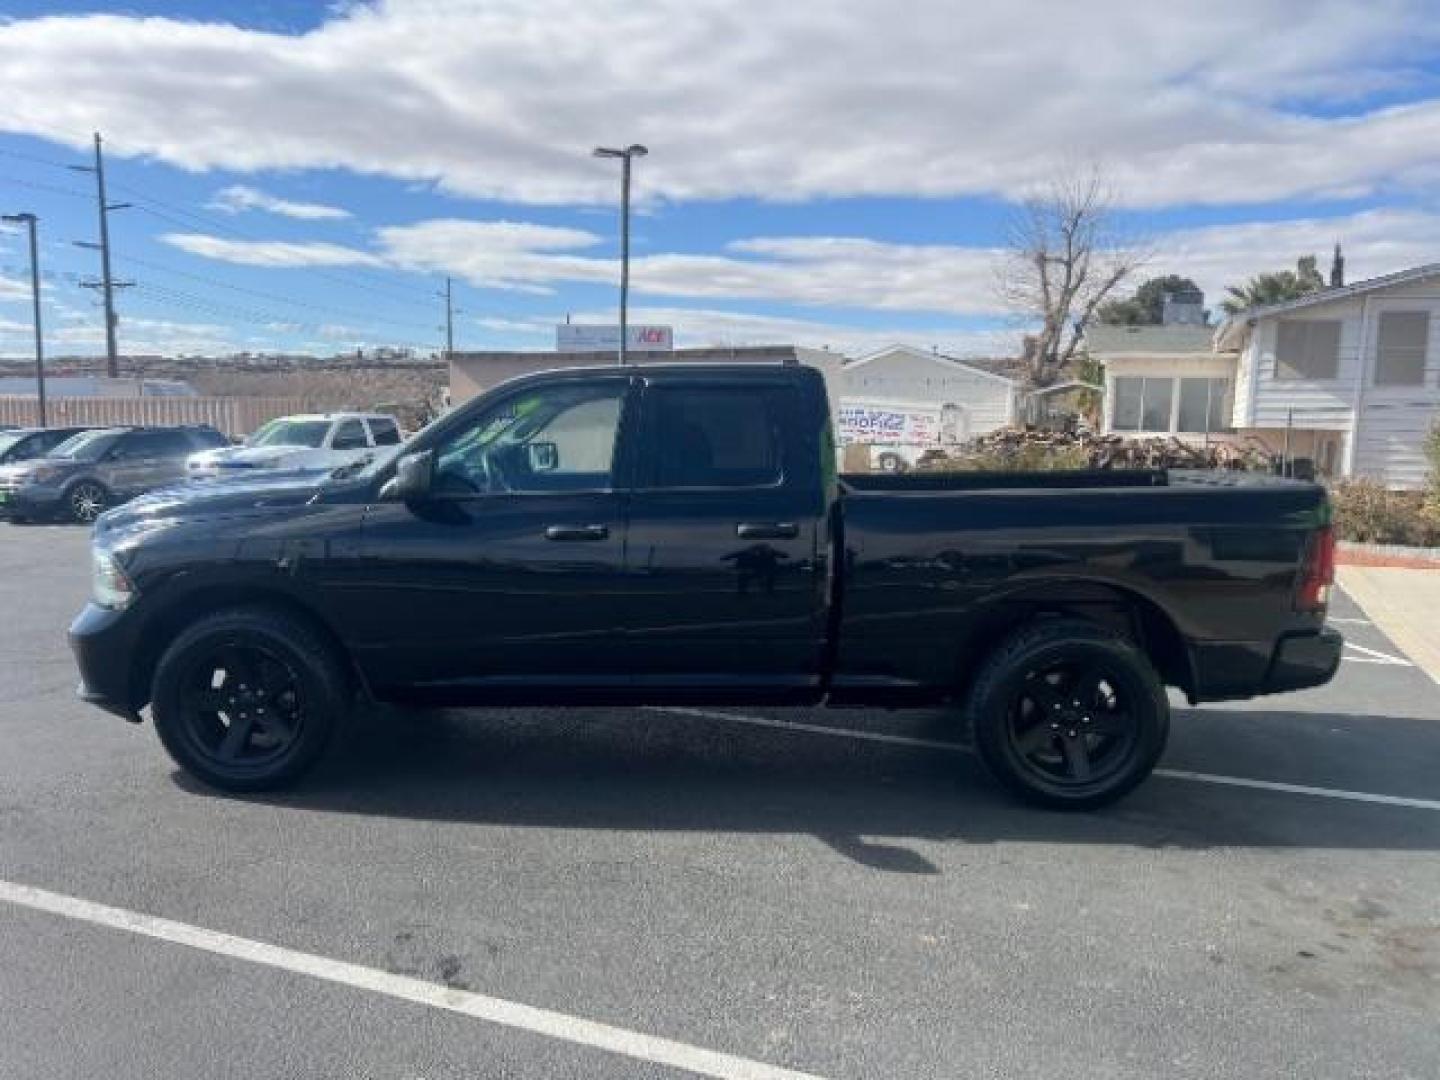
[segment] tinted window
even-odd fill
[[[215,429],[207,427],[190,429],[189,436],[193,445],[202,448],[229,446],[229,440],[224,434]]]
[[[52,451],[50,455],[80,461],[98,461],[125,437],[125,432],[112,430],[93,430],[74,435],[63,442]]]
[[[400,443],[401,439],[398,429],[393,421],[386,419],[371,419],[369,423],[373,440],[376,446],[393,445]]]
[[[161,430],[163,431],[140,432],[132,434],[122,443],[122,451],[125,457],[143,459],[166,458],[187,455],[193,451],[194,447],[185,431],[179,430]]]
[[[660,387],[647,398],[654,418],[653,487],[748,487],[775,484],[781,479],[783,413],[787,396],[777,388]]]
[[[340,424],[331,443],[331,448],[336,450],[363,448],[369,446],[363,422],[357,420],[347,420]]]
[[[626,385],[618,380],[595,384],[559,384],[540,388],[500,402],[477,415],[473,422],[451,436],[437,450],[437,490],[457,494],[492,491],[556,491],[603,490],[612,486],[614,450]]]

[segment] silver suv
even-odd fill
[[[112,428],[87,431],[66,440],[45,456],[0,469],[0,509],[13,520],[62,516],[84,523],[92,522],[106,508],[148,491],[184,481],[186,459],[195,451],[228,444],[225,436],[211,427],[198,426],[157,428]]]

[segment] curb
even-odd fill
[[[1376,544],[1341,541],[1337,546],[1337,564],[1342,565],[1420,569],[1440,569],[1440,548],[1427,548],[1385,544]]]

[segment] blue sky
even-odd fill
[[[334,351],[387,344],[438,347],[443,276],[456,277],[458,348],[548,348],[557,319],[607,320],[615,307],[618,169],[587,154],[596,142],[645,141],[653,153],[637,165],[633,300],[637,318],[673,323],[679,344],[795,341],[858,352],[897,339],[961,354],[1011,352],[1023,321],[1000,300],[993,279],[1016,201],[1067,169],[1099,167],[1115,195],[1119,230],[1151,255],[1146,272],[1192,274],[1214,298],[1224,284],[1344,242],[1353,278],[1440,260],[1440,10],[1435,0],[1217,2],[1196,13],[1097,0],[1079,22],[1072,5],[1019,0],[1000,12],[923,0],[895,9],[876,0],[781,9],[770,3],[393,0],[375,5],[284,2],[128,3],[9,0],[0,6],[0,207],[40,215],[50,352],[93,353],[103,338],[95,293],[79,286],[97,273],[97,256],[72,242],[96,238],[92,177],[66,167],[86,163],[89,132],[104,132],[112,201],[135,204],[111,215],[117,277],[135,283],[119,295],[122,349],[139,352]],[[0,355],[29,351],[25,251],[14,232],[0,234]]]

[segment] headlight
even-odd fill
[[[63,475],[66,470],[61,466],[45,466],[41,465],[28,470],[23,476],[24,483],[43,483],[54,479]]]
[[[124,609],[133,599],[136,593],[133,585],[111,551],[97,548],[92,551],[92,598],[99,607],[115,610]]]

